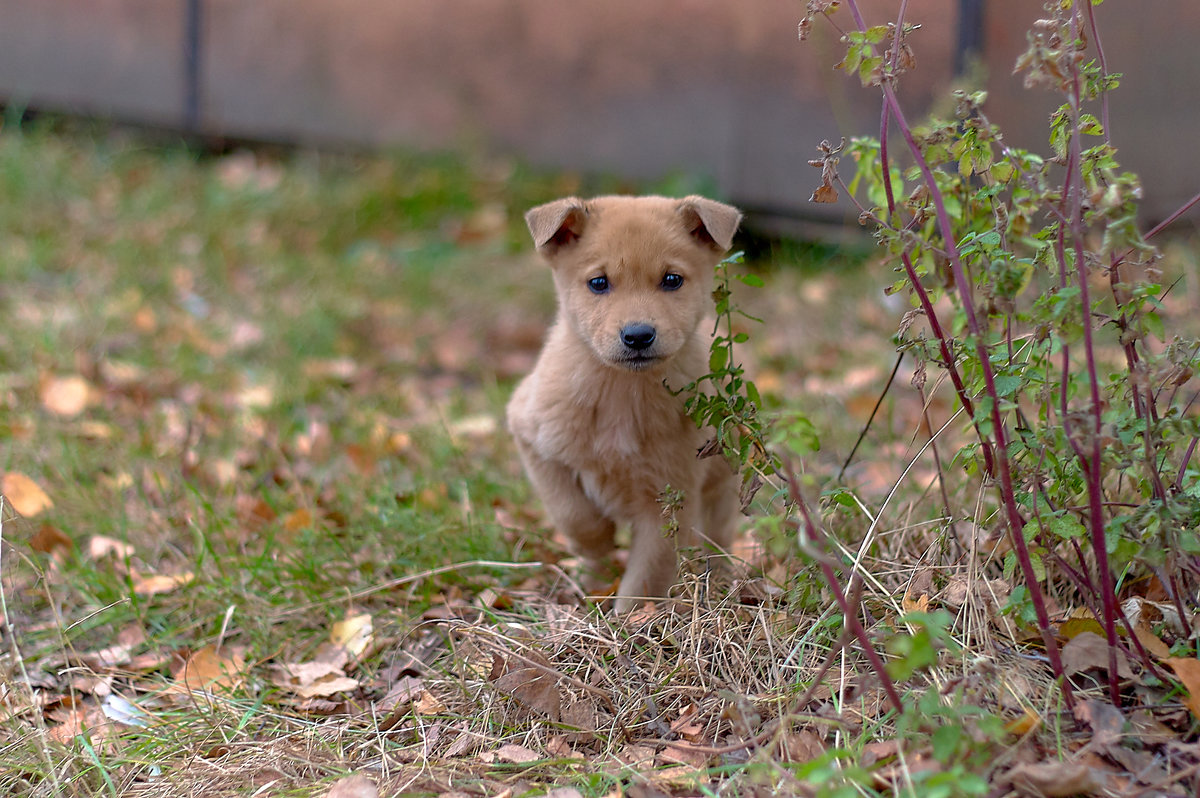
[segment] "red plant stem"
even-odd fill
[[[843,615],[846,626],[859,642],[873,669],[880,680],[884,690],[897,713],[902,714],[904,710],[902,701],[894,683],[886,670],[886,666],[858,618],[857,610],[851,606],[832,567],[825,557],[818,555],[817,560],[824,577]],[[799,480],[790,473],[787,482],[790,499],[800,511],[803,518],[805,535],[809,541],[819,552],[824,552],[826,545],[825,535],[814,522],[798,486]]]
[[[1199,192],[1182,206],[1153,228],[1142,237],[1146,240],[1151,239],[1183,215],[1200,201],[1200,194]],[[1126,255],[1130,254],[1127,251]]]
[[[1098,27],[1096,24],[1094,10],[1091,2],[1086,2],[1085,6],[1087,14],[1089,28],[1096,48],[1098,61],[1103,77],[1107,77],[1109,73],[1106,59]],[[1103,128],[1105,142],[1110,143],[1109,105],[1108,92],[1102,90],[1100,94],[1101,104],[1101,120]]]
[[[974,305],[966,275],[945,203],[932,171],[915,140],[891,84],[886,79],[881,86],[885,102],[895,120],[928,189],[971,335],[984,378],[987,393],[992,399],[991,414],[1001,498],[1010,535],[1034,608],[1039,628],[1053,672],[1062,686],[1064,699],[1070,708],[1074,705],[1071,689],[1065,675],[1059,650],[1041,589],[1023,533],[1023,524],[1017,505],[1009,460],[1007,434],[995,385],[995,377]],[[855,0],[846,1],[861,31],[866,27]]]
[[[956,393],[966,413],[970,416],[982,443],[985,471],[989,478],[994,476],[994,457],[990,443],[979,429],[974,413],[974,404],[961,378],[949,342],[927,292],[916,271],[910,256],[907,251],[900,255],[909,282],[917,296],[921,307],[939,346],[939,351]],[[890,164],[887,145],[890,114],[888,105],[883,104],[881,112],[880,161],[888,206],[889,221],[894,214],[896,205],[890,177]]]
[[[1117,669],[1118,643],[1116,629],[1115,591],[1108,558],[1104,525],[1100,434],[1102,422],[1100,389],[1095,358],[1089,284],[1084,249],[1083,209],[1082,204],[1084,187],[1081,166],[1081,135],[1080,131],[1081,95],[1078,70],[1072,69],[1070,93],[1072,124],[1070,145],[1072,168],[1066,174],[1062,201],[1070,203],[1069,219],[1075,254],[1075,267],[1082,307],[1085,360],[1089,384],[1091,425],[1089,457],[1081,458],[1087,474],[1090,533],[1099,579],[1109,660],[1109,698],[1115,706],[1120,704],[1119,676]],[[1080,0],[1075,0],[1072,7],[1071,24],[1073,38],[1078,36]],[[1087,6],[1091,0],[1081,0]]]

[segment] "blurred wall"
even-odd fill
[[[478,144],[546,166],[605,171],[642,179],[678,171],[709,176],[726,196],[751,207],[797,212],[821,211],[806,202],[819,176],[807,163],[820,140],[878,131],[878,95],[832,69],[841,54],[834,30],[818,21],[811,41],[798,43],[795,27],[804,4],[796,0],[571,0],[201,0],[198,126],[201,133],[301,142],[432,147]],[[0,96],[8,101],[168,126],[187,126],[186,0],[0,0]],[[1129,70],[1130,79],[1114,101],[1114,123],[1127,165],[1142,170],[1148,186],[1153,214],[1165,212],[1196,190],[1171,154],[1186,158],[1184,130],[1197,116],[1200,71],[1184,38],[1199,30],[1195,0],[1157,0],[1153,4],[1109,2],[1097,8],[1113,68]],[[1039,15],[1042,0],[994,0],[986,5],[984,47],[997,121],[1013,127],[1019,141],[1043,128],[1047,111],[1021,91],[1009,71],[1029,23]],[[911,108],[924,109],[945,92],[953,75],[959,0],[910,0],[908,17],[924,26],[912,38],[919,66],[901,85]],[[895,2],[868,0],[863,5],[872,22],[894,15]],[[1141,46],[1141,29],[1163,36],[1152,48]],[[1159,82],[1167,62],[1174,71],[1166,87]]]

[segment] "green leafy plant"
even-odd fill
[[[1183,602],[1197,587],[1198,476],[1192,457],[1200,437],[1200,423],[1189,410],[1197,395],[1194,379],[1200,342],[1169,330],[1162,313],[1165,294],[1152,239],[1200,197],[1143,235],[1136,221],[1141,189],[1137,176],[1121,171],[1109,135],[1107,95],[1121,78],[1108,70],[1091,1],[1049,3],[1046,18],[1035,21],[1017,68],[1029,89],[1048,89],[1064,99],[1050,120],[1048,156],[1010,147],[986,113],[986,93],[957,91],[954,118],[910,125],[896,94],[896,85],[912,63],[904,2],[894,23],[868,27],[856,1],[807,3],[802,39],[816,16],[829,16],[844,4],[855,24],[843,37],[848,53],[839,66],[882,93],[883,109],[879,138],[854,138],[843,148],[821,144],[822,184],[813,199],[831,201],[841,190],[852,200],[900,275],[889,291],[906,293],[913,305],[899,342],[921,365],[944,372],[973,433],[953,462],[989,489],[985,517],[994,515],[1011,544],[1002,572],[1021,582],[1010,598],[1014,616],[1036,628],[1068,705],[1072,699],[1046,597],[1048,586],[1061,585],[1100,622],[1109,646],[1109,697],[1120,703],[1117,657],[1131,656],[1153,670],[1117,600],[1117,582],[1141,575],[1157,577],[1183,617],[1192,616]],[[844,184],[836,166],[847,155],[857,164],[853,181]],[[902,154],[889,152],[889,142],[904,143]],[[938,462],[939,481],[951,478]]]

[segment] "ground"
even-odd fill
[[[1054,766],[1061,757],[1094,785],[1127,785],[1136,765],[1156,768],[1141,784],[1174,783],[1192,760],[1163,746],[1187,745],[1190,716],[1176,698],[1128,719],[1138,730],[1137,745],[1098,744],[1104,720],[1069,717],[1040,659],[1001,612],[1009,587],[996,570],[964,561],[992,541],[986,519],[972,515],[980,489],[965,476],[954,481],[955,525],[926,510],[936,475],[926,459],[908,467],[930,438],[912,366],[904,361],[853,462],[842,466],[888,384],[896,353],[892,338],[909,304],[881,289],[895,278],[873,258],[869,238],[843,246],[747,241],[747,269],[766,284],[738,287],[734,301],[763,322],[737,322],[750,335],[740,354],[762,393],[767,415],[811,420],[822,442],[795,464],[795,478],[817,506],[830,487],[841,489],[823,504],[838,561],[866,575],[864,616],[882,644],[903,613],[947,608],[955,622],[889,652],[913,667],[902,681],[907,695],[925,696],[923,721],[897,721],[859,650],[841,646],[842,616],[794,530],[771,515],[779,482],[762,489],[747,517],[733,576],[716,579],[693,568],[677,595],[619,620],[583,598],[572,578],[571,559],[545,527],[503,426],[503,405],[516,379],[530,367],[554,307],[549,275],[529,247],[521,221],[523,210],[541,200],[614,188],[691,192],[688,180],[637,187],[534,174],[511,162],[461,154],[353,157],[305,152],[240,151],[211,156],[121,131],[49,124],[0,132],[0,788],[23,795],[342,795],[976,794],[1018,788],[1017,767]],[[938,426],[954,413],[946,390],[926,392]],[[959,428],[945,432],[942,455],[949,463]]]

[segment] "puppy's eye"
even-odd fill
[[[598,276],[588,280],[588,286],[591,291],[596,294],[602,294],[608,292],[610,286],[606,276]]]
[[[679,289],[683,284],[684,280],[682,276],[676,273],[666,273],[662,279],[661,286],[664,290],[671,291]]]

